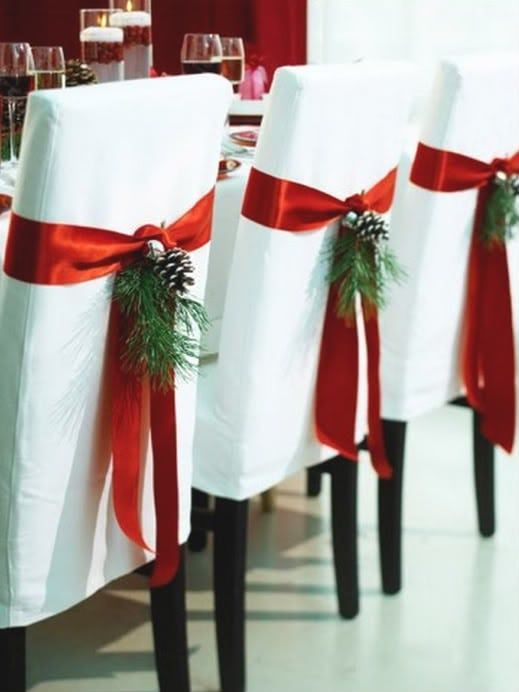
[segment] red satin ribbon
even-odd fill
[[[116,518],[123,532],[141,548],[149,550],[142,533],[140,518],[140,486],[143,406],[149,401],[151,435],[154,463],[153,471],[156,521],[156,560],[151,582],[153,587],[169,583],[176,573],[179,561],[178,520],[178,496],[175,393],[173,388],[166,392],[152,390],[147,393],[147,382],[122,371],[120,354],[124,346],[124,325],[117,305],[113,302],[111,313],[110,369],[112,382],[112,419],[113,495]],[[9,276],[28,283],[48,285],[76,284],[112,274],[142,258],[147,249],[147,242],[152,239],[161,241],[166,248],[177,246],[187,251],[193,251],[210,241],[214,191],[212,189],[184,215],[165,229],[146,224],[130,236],[98,228],[34,221],[12,214],[3,269]]]
[[[469,260],[467,299],[461,356],[461,372],[469,403],[481,414],[481,431],[491,441],[511,453],[514,444],[516,415],[514,332],[506,243],[486,245],[482,238],[481,229],[495,174],[501,170],[508,175],[519,172],[519,151],[509,158],[497,158],[487,163],[453,152],[436,149],[420,142],[411,173],[411,181],[419,186],[433,191],[452,192],[479,188],[475,214]]]
[[[242,210],[243,216],[259,224],[278,230],[298,232],[320,229],[341,218],[350,211],[362,212],[369,209],[382,213],[387,212],[392,204],[396,179],[396,168],[391,171],[368,191],[341,200],[314,188],[287,180],[279,179],[252,168]],[[316,390],[315,417],[317,436],[321,442],[337,450],[345,457],[356,461],[358,453],[355,435],[359,370],[357,315],[348,321],[336,315],[337,290],[333,285],[329,291],[320,355]],[[362,299],[362,312],[367,348],[368,376],[368,444],[374,468],[382,478],[390,478],[392,471],[386,455],[380,416],[380,384],[379,380],[380,354],[378,319],[376,310]]]

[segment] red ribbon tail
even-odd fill
[[[481,372],[483,383],[483,398],[481,414],[481,430],[484,436],[510,453],[514,445],[516,416],[515,367],[514,338],[510,287],[506,244],[485,248],[485,265],[484,282],[480,296],[482,300],[479,309],[481,323],[480,334],[480,352]]]
[[[387,479],[392,478],[393,470],[387,458],[385,447],[381,416],[380,360],[380,340],[377,308],[368,304],[363,299],[362,304],[367,352],[368,380],[368,446],[373,466],[380,478]]]
[[[151,580],[151,587],[164,586],[174,578],[178,570],[180,555],[178,528],[178,483],[175,396],[174,387],[166,391],[151,391],[151,431],[154,461],[154,495],[155,499],[157,543],[155,567]]]
[[[510,286],[506,246],[495,243],[488,246],[481,239],[480,232],[484,212],[488,199],[488,188],[483,188],[479,194],[470,253],[467,303],[464,339],[462,354],[462,374],[469,404],[481,414],[481,432],[491,442],[500,446],[507,452],[511,452],[514,444],[516,417],[515,368],[514,337]]]
[[[485,253],[479,234],[479,230],[483,221],[484,213],[488,197],[488,188],[483,188],[479,191],[469,255],[466,311],[462,337],[462,357],[461,364],[462,380],[464,384],[468,401],[475,410],[482,411],[482,397],[480,377],[480,350],[479,345],[480,327],[479,312],[483,296],[482,276],[484,271]]]
[[[331,285],[329,293],[322,339],[316,390],[316,411],[315,416],[317,436],[320,442],[337,450],[340,454],[348,459],[356,461],[359,457],[355,440],[355,431],[357,400],[359,359],[358,354],[358,334],[355,314],[350,323],[336,315],[337,289]]]
[[[141,422],[143,399],[143,390],[141,381],[123,372],[121,368],[120,349],[122,339],[120,330],[121,318],[118,307],[113,303],[111,315],[110,365],[112,381],[112,439],[113,461],[113,498],[115,515],[121,529],[130,540],[143,549],[150,550],[143,537],[140,518],[140,464],[142,444],[142,426]]]

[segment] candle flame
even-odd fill
[[[133,9],[133,5],[132,0],[127,0],[126,7],[126,11],[131,12]]]
[[[97,23],[99,27],[105,28],[107,25],[107,19],[106,14],[99,14],[97,18]]]

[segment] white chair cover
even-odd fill
[[[315,436],[313,404],[321,334],[327,293],[323,248],[337,227],[302,233],[275,231],[241,217],[227,293],[218,362],[202,370],[195,440],[194,486],[216,495],[242,499],[265,490],[299,469],[319,462],[321,450]],[[343,66],[283,68],[276,72],[269,109],[262,127],[254,165],[263,172],[310,186],[342,199],[374,185],[396,165],[400,157],[411,92],[411,68],[401,63],[365,63]],[[360,398],[365,397],[365,384],[361,376]]]
[[[0,375],[0,627],[26,625],[72,606],[111,580],[130,571],[151,557],[125,539],[114,517],[111,495],[109,388],[103,369],[113,276],[67,286],[42,286],[17,281],[3,274],[0,289],[0,349],[3,361]],[[214,75],[138,81],[59,91],[33,93],[30,98],[13,211],[29,219],[91,226],[130,234],[146,223],[172,222],[193,206],[215,183],[223,122],[231,98],[228,83]],[[180,541],[186,541],[189,529],[192,442],[196,384],[179,382],[177,396],[178,453],[180,498]],[[154,546],[154,517],[146,423],[142,457],[147,457],[142,497],[143,526],[148,543]],[[208,253],[207,246],[191,254],[196,267],[196,294],[203,297]]]
[[[401,176],[393,208],[391,242],[408,274],[407,280],[392,289],[390,305],[382,314],[382,389],[384,418],[407,420],[443,404],[461,393],[460,372],[460,336],[464,311],[469,249],[475,210],[477,190],[450,193],[429,191],[418,187],[408,180],[410,162],[402,163],[406,174]],[[430,146],[463,154],[486,162],[516,153],[519,147],[519,55],[474,57],[447,60],[440,65],[435,86],[419,135],[419,140]],[[509,243],[509,261],[516,326],[519,322],[519,242],[515,240]]]

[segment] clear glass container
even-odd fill
[[[111,25],[112,10],[94,9],[80,9],[80,36],[82,60],[90,66],[95,73],[99,82],[118,81],[124,79],[124,68],[123,47],[124,33],[122,29]]]
[[[149,77],[153,60],[151,0],[110,0],[110,7],[113,11],[110,17],[111,26],[121,28],[124,33],[124,45],[125,79],[136,79]]]

